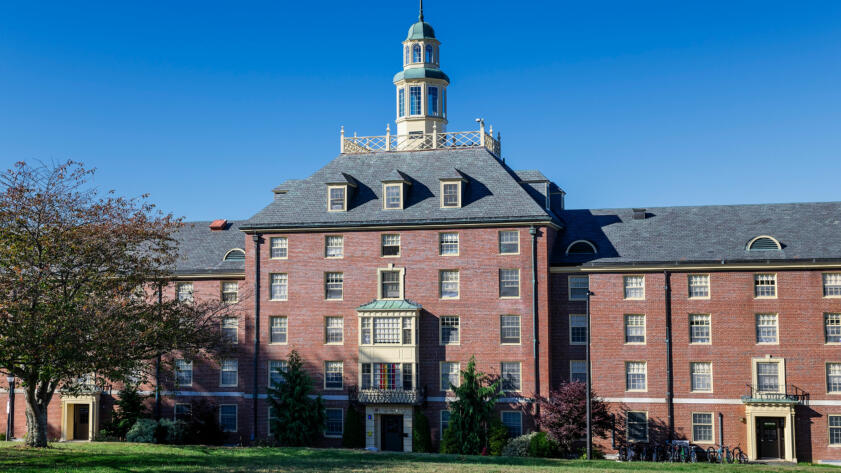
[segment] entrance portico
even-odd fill
[[[70,396],[62,396],[61,401],[62,410],[61,421],[61,441],[70,441],[74,440],[85,441],[92,441],[99,429],[99,411],[100,393],[96,392],[88,395]]]
[[[767,400],[748,400],[745,407],[747,436],[747,453],[749,461],[760,460],[783,460],[791,462],[797,462],[795,436],[795,406],[797,401],[780,399],[771,401]]]

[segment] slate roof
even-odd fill
[[[211,231],[209,227],[210,221],[197,221],[193,222],[187,222],[176,232],[175,237],[179,242],[179,255],[174,274],[203,274],[244,273],[244,261],[222,261],[228,251],[234,248],[244,249],[246,235],[239,230],[241,221],[228,221],[229,225],[225,230]]]
[[[241,229],[252,230],[275,228],[383,225],[445,223],[496,223],[514,221],[547,221],[555,218],[520,185],[514,172],[483,148],[419,151],[340,155],[308,178],[295,182],[287,182],[287,194],[280,194],[262,210],[241,225]],[[393,175],[397,169],[411,180],[403,210],[383,210],[382,205],[382,181]],[[352,191],[348,212],[327,212],[327,183],[332,182],[343,173],[353,178],[357,185]],[[461,209],[444,209],[440,207],[440,178],[452,175],[455,167],[467,180]]]
[[[632,209],[567,210],[558,212],[565,223],[565,231],[557,241],[553,253],[553,264],[562,265],[582,264],[588,266],[619,264],[673,263],[770,262],[784,260],[841,260],[841,202],[669,207],[647,208],[647,219],[634,221]],[[746,251],[746,244],[759,235],[770,235],[780,240],[783,250]],[[598,249],[598,255],[564,255],[569,243],[580,239],[590,240]]]

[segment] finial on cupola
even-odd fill
[[[423,2],[424,1],[420,0],[419,19],[420,23],[424,21],[423,10]]]

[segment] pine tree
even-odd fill
[[[475,357],[471,356],[466,369],[461,372],[462,381],[459,387],[451,386],[457,400],[449,404],[450,415],[449,426],[445,434],[445,441],[448,453],[471,454],[480,454],[488,445],[489,429],[492,423],[496,401],[501,396],[499,380],[491,382],[487,374],[477,371],[475,367]]]
[[[287,446],[308,446],[312,444],[316,436],[323,431],[326,417],[322,399],[320,395],[313,399],[308,396],[313,392],[312,379],[304,370],[302,361],[297,351],[293,350],[288,357],[286,371],[281,371],[282,381],[274,383],[268,390],[269,402],[274,412],[274,416],[272,420],[272,431],[275,438],[280,445]]]
[[[118,399],[114,402],[117,408],[114,412],[111,424],[109,426],[110,433],[119,438],[124,439],[127,433],[139,418],[147,417],[147,412],[145,402],[146,396],[139,392],[136,385],[130,384],[126,384],[118,395]]]

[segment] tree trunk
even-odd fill
[[[48,446],[47,435],[48,431],[47,416],[47,408],[51,394],[40,400],[38,394],[43,394],[41,389],[36,390],[34,386],[27,386],[25,390],[27,431],[25,442],[26,446],[40,448]]]

